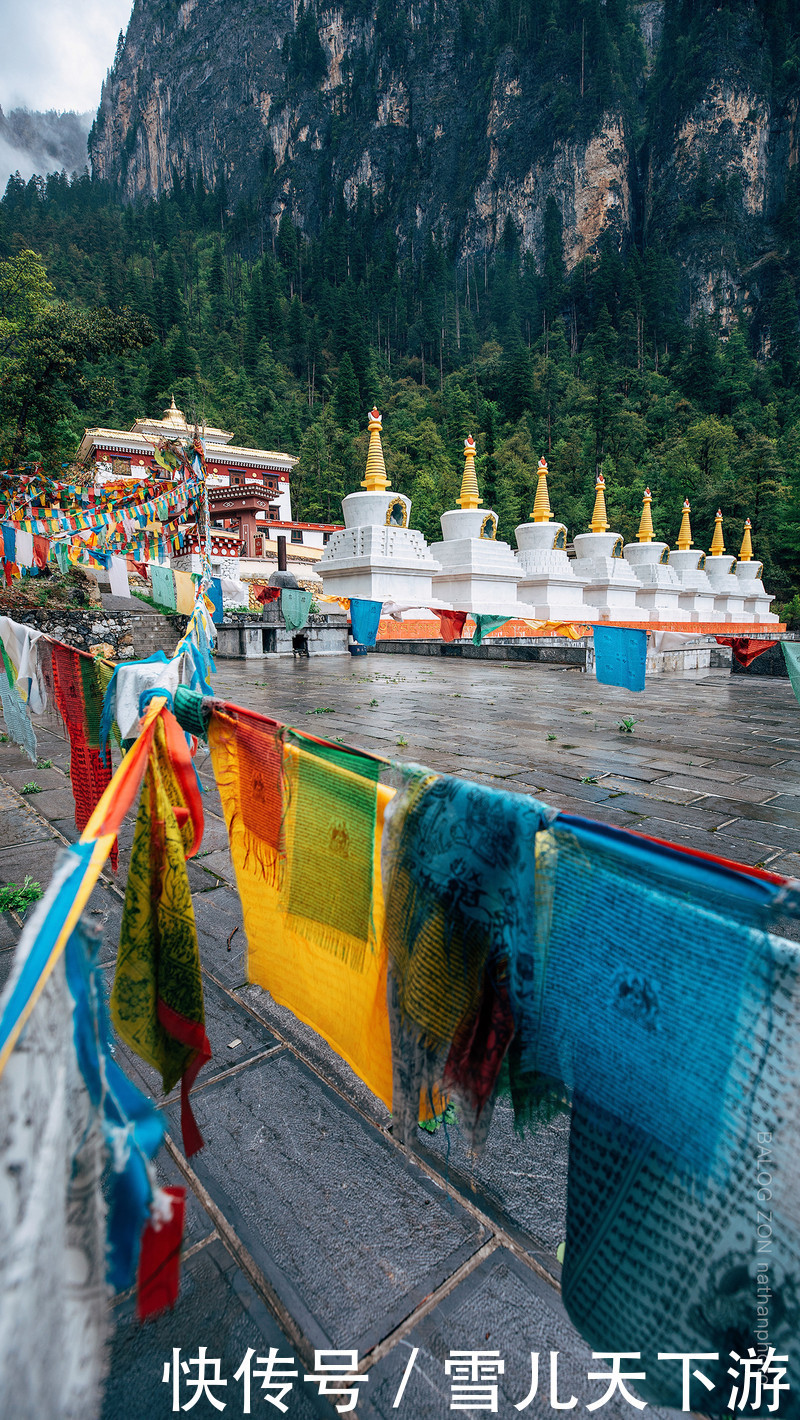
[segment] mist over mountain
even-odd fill
[[[26,180],[34,174],[43,174],[64,169],[70,174],[83,171],[89,164],[87,138],[93,117],[91,113],[60,112],[56,111],[38,112],[16,107],[5,114],[0,108],[0,184],[4,186],[9,176],[17,171]]]

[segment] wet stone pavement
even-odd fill
[[[297,1377],[285,1399],[290,1417],[333,1416],[336,1412],[304,1378],[318,1349],[357,1350],[363,1374],[358,1416],[442,1420],[453,1399],[444,1366],[450,1351],[497,1350],[505,1360],[497,1413],[511,1416],[530,1390],[531,1352],[559,1351],[559,1396],[577,1395],[580,1408],[604,1390],[586,1374],[599,1368],[560,1304],[557,1252],[565,1231],[568,1121],[556,1120],[533,1137],[517,1137],[509,1105],[499,1102],[485,1153],[477,1162],[467,1155],[455,1126],[419,1136],[408,1152],[393,1142],[388,1112],[314,1033],[246,979],[246,945],[222,816],[207,751],[202,745],[196,762],[205,789],[206,832],[200,855],[189,865],[206,987],[207,1027],[214,1053],[195,1085],[195,1108],[207,1147],[189,1165],[181,1154],[177,1093],[163,1101],[156,1075],[119,1044],[121,1065],[164,1109],[169,1140],[159,1165],[162,1181],[189,1185],[180,1299],[174,1312],[141,1327],[131,1296],[119,1297],[103,1420],[157,1420],[172,1413],[173,1390],[161,1377],[176,1347],[188,1361],[204,1346],[228,1384],[210,1390],[231,1417],[247,1413],[237,1371],[246,1354],[290,1356]],[[641,695],[601,686],[576,669],[524,663],[430,661],[400,656],[246,663],[219,661],[215,693],[319,735],[513,791],[536,795],[553,806],[791,875],[800,874],[800,715],[788,681],[711,672],[704,677],[656,676]],[[46,880],[61,845],[75,838],[68,746],[57,721],[37,721],[40,765],[34,768],[10,743],[0,743],[0,881]],[[89,906],[104,932],[102,966],[110,990],[132,834],[132,820],[121,833],[119,873],[105,873]],[[6,979],[21,921],[0,916],[0,985]],[[546,1365],[537,1398],[521,1414],[551,1415]],[[252,1414],[278,1414],[253,1378]],[[611,1420],[637,1413],[617,1396],[602,1411]],[[223,1414],[205,1395],[192,1407],[197,1417]],[[393,1404],[412,1356],[414,1360],[399,1407]],[[181,1405],[195,1393],[184,1379]]]

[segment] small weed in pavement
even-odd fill
[[[24,883],[21,887],[14,883],[9,883],[0,887],[0,912],[16,911],[23,912],[33,903],[40,899],[44,895],[40,884],[27,875]]]
[[[31,795],[42,792],[42,787],[36,781],[30,781],[22,787],[20,791],[21,795]]]

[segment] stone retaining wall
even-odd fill
[[[72,610],[50,610],[46,608],[12,613],[15,620],[35,627],[55,639],[86,651],[99,643],[112,647],[111,659],[120,661],[145,658],[161,648],[170,657],[184,633],[188,618],[177,614],[162,614],[134,600],[135,610],[123,611],[96,607],[76,608]]]

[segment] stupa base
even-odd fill
[[[571,575],[560,577],[547,572],[529,574],[518,584],[517,593],[520,603],[532,608],[534,618],[540,620],[593,622],[599,618],[597,608],[587,604],[583,595],[583,584]]]
[[[441,602],[441,598],[434,598],[431,574],[421,569],[396,563],[354,565],[320,569],[325,595],[379,601],[393,601],[421,607],[429,607],[434,599]]]

